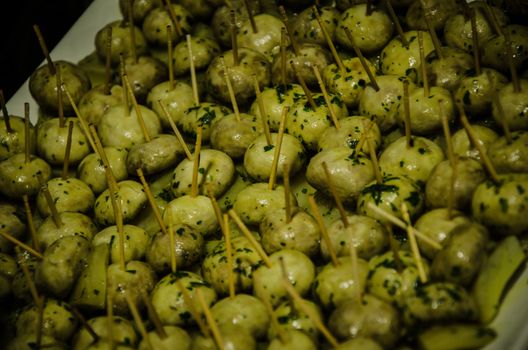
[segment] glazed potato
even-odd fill
[[[211,128],[210,142],[212,147],[225,153],[234,159],[239,159],[243,157],[248,147],[263,131],[262,121],[255,116],[244,113],[240,113],[238,117],[234,114],[229,114],[214,122]]]
[[[302,10],[298,15],[294,17],[291,23],[291,27],[295,41],[296,40],[303,43],[310,43],[327,46],[327,44],[321,27],[313,14],[313,9],[309,7]],[[324,6],[317,8],[323,24],[330,37],[333,37],[337,26],[340,15],[339,11],[335,8],[330,6]]]
[[[174,166],[183,156],[184,152],[176,136],[168,134],[160,134],[146,143],[132,146],[127,156],[126,161],[127,170],[130,175],[135,175],[137,169],[141,169],[145,175],[149,175],[154,174]]]
[[[407,9],[405,19],[410,28],[413,29],[428,30],[425,20],[425,14],[429,15],[429,20],[432,28],[437,31],[443,28],[446,21],[449,17],[459,12],[459,6],[455,0],[426,0],[419,2],[413,2]]]
[[[245,21],[240,28],[239,33],[237,36],[237,42],[238,46],[254,50],[262,54],[270,61],[279,51],[281,39],[281,31],[285,24],[278,18],[268,14],[262,13],[253,16],[257,31],[253,32],[252,25],[249,20]],[[286,38],[287,46],[289,43],[289,38]]]
[[[87,123],[97,125],[105,111],[109,108],[123,103],[123,90],[121,85],[111,85],[107,91],[105,91],[106,87],[105,85],[98,85],[90,90],[81,97],[78,107],[80,113]]]
[[[72,140],[69,160],[70,164],[74,165],[80,162],[84,157],[90,153],[91,149],[80,123],[77,118],[66,118],[62,127],[58,118],[53,118],[39,125],[37,136],[37,152],[44,160],[53,165],[61,165],[64,161],[66,147],[68,134],[68,124],[73,121]]]
[[[377,124],[370,121],[369,118],[361,116],[352,116],[341,119],[339,122],[340,126],[339,129],[334,126],[330,126],[323,131],[318,141],[318,152],[335,147],[348,147],[354,150],[357,148],[358,144],[362,138],[369,137],[372,141],[376,150],[381,144],[381,135],[380,130]],[[369,150],[368,142],[364,141],[362,148],[358,152],[362,151],[363,153],[368,154]]]
[[[201,276],[191,272],[179,271],[178,272],[169,274],[158,281],[151,294],[151,301],[163,325],[167,325],[184,326],[193,325],[195,322],[190,311],[190,306],[185,302],[181,288],[186,288],[193,300],[197,300],[196,289],[200,289],[209,308],[216,302],[217,298],[215,291],[201,277]],[[197,312],[202,312],[202,308],[200,304],[196,302],[195,305]]]
[[[125,21],[118,20],[107,24],[96,33],[95,40],[95,46],[97,54],[102,62],[106,62],[106,58],[108,53],[107,45],[108,41],[108,32],[111,28],[112,34],[112,41],[110,53],[111,57],[111,64],[115,67],[119,65],[121,55],[125,58],[132,55],[130,29]],[[137,56],[145,55],[148,51],[148,45],[144,35],[140,28],[134,25],[135,47],[135,51]]]
[[[160,60],[151,56],[141,56],[136,58],[128,57],[124,60],[124,66],[119,67],[120,71],[124,70],[126,73],[134,95],[140,103],[143,103],[151,89],[158,84],[166,80],[168,76],[168,67]]]
[[[221,196],[230,186],[234,180],[235,166],[233,161],[226,153],[212,149],[202,149],[199,155],[199,163],[197,185],[198,183],[198,193],[205,195],[211,194],[215,197]],[[175,169],[171,181],[171,190],[175,198],[185,195],[190,195],[192,190],[192,181],[194,164],[194,160],[190,160],[185,157],[178,165]]]
[[[167,41],[167,26],[169,25],[173,26],[171,33],[173,34],[171,38],[174,43],[180,40],[185,33],[190,33],[193,19],[191,14],[188,9],[180,4],[171,4],[173,10],[175,14],[181,29],[180,33],[175,29],[169,13],[165,6],[156,7],[146,15],[142,25],[142,30],[148,43],[154,46],[166,47]]]
[[[248,13],[246,7],[242,5],[242,1],[237,1],[238,6],[230,6],[222,3],[215,11],[211,20],[211,27],[215,36],[222,47],[231,48],[230,14],[232,8],[235,12],[235,25],[238,31],[244,22],[245,23],[248,19]],[[256,3],[249,1],[252,14],[257,14],[260,9],[258,7]]]
[[[131,346],[135,346],[138,342],[138,336],[131,321],[121,316],[115,315],[112,319],[112,338],[116,344],[128,344]],[[109,322],[107,316],[97,316],[86,321],[101,340],[100,341],[108,343],[109,333],[108,335],[109,327],[108,328]],[[96,342],[85,327],[80,327],[74,337],[73,344],[73,349],[78,350],[84,350],[89,349],[91,345],[95,344]],[[116,348],[119,349],[122,345],[121,345]]]
[[[306,299],[301,299],[300,303],[304,304],[304,308],[300,307],[291,301],[285,301],[274,308],[274,314],[276,318],[281,320],[279,326],[284,331],[290,331],[294,330],[301,331],[309,336],[314,342],[318,342],[319,331],[314,322],[307,314],[304,310],[305,308],[309,309],[322,323],[323,317],[322,312],[317,304],[310,300]],[[270,327],[268,333],[268,339],[273,339],[277,337],[277,332],[274,327]]]
[[[191,47],[194,67],[197,71],[200,70],[206,69],[214,57],[218,56],[221,52],[219,45],[213,38],[203,37],[197,37],[193,36],[191,39]],[[174,47],[173,56],[174,74],[177,76],[188,74],[190,70],[190,63],[188,45],[187,40],[182,40]]]
[[[196,131],[198,127],[202,127],[202,142],[207,143],[210,141],[211,129],[213,123],[218,120],[232,113],[231,109],[219,104],[211,102],[203,102],[198,105],[188,108],[176,123],[179,129],[188,139],[193,140],[196,138]]]
[[[51,72],[47,64],[36,69],[29,78],[29,90],[32,96],[41,108],[50,113],[57,115],[58,109],[57,74]],[[75,103],[78,103],[83,95],[91,89],[91,83],[85,72],[76,65],[66,61],[54,61],[55,70],[60,70],[61,81],[72,97]],[[73,108],[68,98],[64,92],[61,92],[63,104],[63,110],[66,115],[73,114]]]
[[[192,88],[190,85],[182,81],[174,81],[174,86],[170,87],[170,80],[159,84],[153,87],[148,94],[146,102],[148,107],[157,114],[164,128],[170,128],[170,123],[158,102],[159,100],[165,106],[171,119],[176,123],[182,118],[186,110],[194,106],[194,100]]]
[[[166,224],[170,224],[171,220],[173,224],[182,224],[187,225],[204,236],[214,234],[219,227],[219,226],[210,197],[200,195],[193,197],[189,195],[184,195],[177,198],[168,203],[163,214],[163,219]]]
[[[87,184],[80,180],[75,178],[53,178],[46,183],[46,186],[50,193],[56,208],[59,213],[64,211],[86,213],[92,210],[93,205],[95,201],[95,195]],[[51,211],[45,197],[42,188],[37,195],[37,207],[40,213],[44,217],[51,215]]]
[[[44,252],[44,258],[41,263],[36,272],[36,283],[48,293],[58,298],[63,298],[68,295],[81,272],[86,262],[90,247],[90,243],[84,236],[66,236],[57,240],[48,247]]]
[[[26,136],[25,131],[25,122],[23,118],[13,115],[8,116],[11,129],[9,133],[6,128],[5,117],[0,118],[0,162],[16,154],[25,152],[25,140]],[[30,124],[29,134],[30,140],[30,146],[29,153],[33,154],[35,151],[35,128]]]
[[[482,47],[482,64],[489,67],[496,69],[506,74],[509,72],[505,37],[502,35],[498,35],[487,41]],[[509,31],[510,36],[512,53],[516,53],[512,57],[515,69],[520,69],[528,58],[528,27],[520,24],[513,24],[506,26],[503,30]]]
[[[383,349],[379,343],[375,341],[370,338],[358,337],[351,339],[341,343],[335,350],[352,350],[356,349],[369,350],[381,350]]]
[[[286,330],[283,331],[286,336],[286,342],[281,341],[279,337],[273,338],[270,342],[266,350],[294,350],[299,349],[312,350],[316,350],[317,348],[314,341],[310,336],[303,332],[294,329]]]
[[[136,226],[127,224],[123,226],[123,234],[125,239],[123,244],[124,256],[125,262],[136,260],[142,260],[146,252],[150,238],[144,230]],[[105,244],[110,246],[110,263],[114,263],[116,264],[120,262],[121,247],[120,236],[116,226],[109,226],[100,231],[93,237],[92,246],[95,246]]]
[[[163,1],[161,0],[131,0],[132,10],[132,16],[134,23],[138,24],[142,23],[146,15],[153,9],[162,5]],[[128,9],[127,0],[119,0],[119,7],[121,12],[124,16],[128,16]]]
[[[10,350],[29,349],[37,343],[37,333],[27,333],[22,335],[17,336],[10,340],[6,346],[6,350]],[[42,335],[40,339],[40,346],[46,349],[53,350],[65,350],[69,347],[65,343],[54,338],[46,335]]]
[[[502,122],[507,123],[511,131],[520,130],[528,130],[528,121],[526,120],[528,115],[528,80],[522,78],[519,83],[520,85],[520,90],[516,93],[513,83],[509,83],[499,90],[497,98],[492,104],[492,113],[493,117],[500,126]],[[501,116],[498,109],[497,103],[501,104],[504,114]],[[506,120],[502,120],[503,117]]]
[[[488,147],[488,154],[492,163],[497,171],[500,173],[528,173],[528,132],[524,131],[511,132],[511,139],[510,143],[505,137],[500,137]]]
[[[14,205],[7,202],[2,201],[0,204],[0,230],[7,233],[16,238],[23,241],[26,230],[26,225],[22,218],[24,214],[21,209]],[[5,253],[10,252],[13,246],[13,243],[2,237],[0,239],[0,253]]]
[[[63,212],[58,214],[62,225],[57,226],[51,216],[47,217],[38,228],[36,234],[40,249],[44,251],[52,244],[56,241],[67,236],[81,236],[90,241],[97,232],[97,228],[90,217],[78,212]]]
[[[128,222],[138,215],[138,214],[147,203],[147,197],[144,191],[142,184],[138,182],[130,180],[126,180],[117,183],[117,197],[121,202],[121,207],[124,222]],[[107,189],[98,196],[94,205],[94,216],[96,222],[102,225],[110,225],[115,224],[115,220],[114,210],[112,204],[110,189]]]
[[[391,74],[408,77],[414,80],[415,75],[414,71],[418,69],[420,62],[419,46],[417,38],[417,31],[412,30],[404,33],[405,38],[409,44],[409,48],[405,48],[399,37],[393,38],[383,49],[381,53],[381,71],[385,74]],[[434,49],[431,37],[428,32],[423,32],[423,38],[424,52],[425,56],[429,55]]]
[[[466,131],[462,128],[454,133],[452,136],[453,150],[456,155],[463,157],[469,157],[477,160],[482,162],[479,151],[472,145],[470,141]],[[485,150],[499,137],[497,133],[490,128],[480,125],[476,124],[471,126],[475,134],[478,141]]]
[[[462,50],[449,47],[442,47],[441,49],[443,58],[439,58],[435,50],[425,58],[425,64],[429,83],[433,86],[437,86],[443,88],[452,92],[456,90],[462,80],[473,67],[474,63],[473,58],[470,54]],[[421,68],[418,74],[421,81],[425,80],[424,79]]]
[[[91,153],[80,162],[77,168],[77,174],[79,179],[86,183],[95,194],[99,194],[108,188],[107,180],[103,164],[101,158],[95,153]],[[115,179],[118,181],[126,180],[128,178],[128,174],[126,166],[126,161],[128,153],[127,150],[114,147],[104,147],[104,151],[108,160],[110,168]]]
[[[25,195],[31,196],[36,195],[40,188],[40,184],[37,178],[37,173],[42,176],[43,181],[48,181],[51,176],[51,166],[42,159],[35,156],[31,156],[27,164],[25,160],[25,154],[20,153],[10,157],[6,160],[0,162],[0,192],[9,198],[18,199]]]

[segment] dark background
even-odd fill
[[[36,37],[32,28],[33,24],[38,24],[45,39],[50,52],[93,0],[1,0],[0,5],[0,12],[2,16],[0,23],[0,87],[4,93],[7,102],[44,58]]]

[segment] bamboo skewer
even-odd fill
[[[332,195],[339,212],[342,220],[345,227],[349,227],[349,221],[348,223],[347,215],[342,202],[339,197],[338,193],[332,178],[326,162],[323,162],[322,165],[325,175],[327,183],[328,186]]]
[[[193,162],[192,184],[191,185],[191,197],[195,198],[198,194],[198,176],[200,160],[200,156],[202,139],[202,126],[199,126],[197,130],[197,135],[194,153]]]
[[[413,147],[413,143],[411,129],[410,111],[409,92],[409,83],[407,79],[403,79],[403,97],[404,117],[405,131],[405,135],[407,142],[407,148],[409,148]]]
[[[40,252],[36,250],[14,237],[10,234],[1,230],[0,231],[0,236],[14,244],[15,244],[15,246],[19,247],[25,250],[32,255],[38,258],[39,259],[44,259],[44,257]]]
[[[231,234],[229,226],[229,214],[223,214],[223,233],[225,241],[228,270],[228,285],[229,295],[232,300],[235,296],[235,282],[234,275],[233,271],[235,267],[233,263],[233,259],[231,238]]]
[[[45,199],[50,210],[52,219],[55,224],[55,225],[58,229],[64,225],[61,219],[55,204],[54,199],[53,199],[45,181],[43,179],[40,173],[37,176],[39,183],[41,187],[40,191],[43,193]]]
[[[171,117],[166,107],[162,102],[161,100],[158,100],[158,103],[169,123],[180,145],[184,151],[188,160],[192,160],[192,155],[181,133]]]
[[[332,102],[328,93],[325,86],[317,66],[312,66],[313,70],[324,98],[326,104],[330,113],[331,118],[335,127],[339,130],[340,128],[340,123],[338,119],[335,111],[333,107]]]
[[[311,194],[308,198],[310,206],[312,210],[313,216],[314,216],[319,227],[321,232],[321,235],[327,246],[331,260],[334,266],[340,266],[339,260],[337,259],[337,255],[333,246],[327,230],[316,202],[313,196]]]
[[[29,163],[31,158],[30,147],[31,142],[30,129],[30,110],[29,112],[30,107],[29,103],[25,102],[24,105],[24,124],[25,146],[24,152],[25,156],[25,164]]]
[[[62,172],[62,179],[65,179],[64,180],[68,178],[69,162],[71,150],[72,140],[72,134],[73,130],[74,122],[70,120],[68,124],[67,143],[66,141],[64,160]]]
[[[32,242],[32,245],[35,250],[36,251],[40,253],[39,242],[36,232],[35,226],[31,209],[29,202],[29,198],[27,194],[23,195],[23,201],[25,210],[27,225],[28,223],[28,230],[30,234]]]
[[[137,168],[136,172],[144,189],[146,195],[154,214],[155,218],[157,222],[160,227],[160,229],[164,234],[168,233],[164,222],[162,218],[161,213],[157,204],[150,188],[146,180],[143,172],[141,168]]]
[[[146,142],[150,142],[151,138],[148,131],[143,117],[141,111],[140,107],[133,92],[130,82],[129,82],[127,74],[124,74],[122,78],[123,79],[125,83],[131,98],[133,106],[135,110],[137,119],[139,123],[141,129]]]
[[[421,31],[418,31],[418,35],[419,51],[421,65],[422,73],[423,87],[424,93],[424,97],[429,97],[430,93],[428,77],[426,64],[425,57],[423,40],[423,36]]]
[[[173,274],[177,272],[177,261],[175,251],[175,241],[173,223],[173,218],[172,211],[169,210],[167,213],[168,219],[168,230],[170,246],[169,248],[170,256],[170,261],[171,271]]]
[[[261,92],[258,80],[257,79],[255,74],[254,77],[254,84],[256,93],[256,97],[260,114],[261,118],[261,121],[263,125],[263,129],[267,144],[269,146],[272,144],[269,125],[268,122],[267,114]]]
[[[345,67],[337,51],[328,31],[324,25],[322,20],[319,14],[318,10],[316,6],[312,6],[312,11],[319,25],[332,54],[333,57],[341,73],[345,73],[346,71]]]
[[[213,339],[214,339],[216,344],[220,350],[225,350],[223,339],[220,332],[217,324],[205,300],[202,292],[200,289],[196,289],[196,294],[210,328],[213,335]]]
[[[285,130],[285,124],[286,116],[289,110],[289,106],[284,106],[282,112],[281,119],[278,132],[274,150],[274,156],[272,164],[268,187],[269,190],[273,190],[275,187],[275,185],[277,174],[281,148],[282,148],[282,143]]]
[[[124,293],[123,293],[129,309],[132,315],[135,324],[141,335],[145,341],[147,345],[147,346],[150,350],[154,350],[154,349],[150,340],[150,338],[147,332],[144,324],[141,318],[139,311],[130,296],[128,292],[129,291],[124,291]]]
[[[157,333],[161,339],[165,339],[168,336],[165,330],[157,312],[149,298],[145,290],[141,290],[140,295],[143,301],[147,308],[148,317],[154,325]]]
[[[422,262],[421,255],[419,250],[411,223],[409,213],[406,204],[402,202],[401,211],[405,221],[407,225],[406,229],[411,248],[412,253],[418,270],[419,276],[421,283],[427,283],[428,280],[425,271],[424,266]]]
[[[379,86],[376,80],[375,76],[370,69],[366,60],[360,49],[355,42],[353,37],[348,27],[345,27],[344,30],[346,35],[352,46],[354,51],[358,57],[362,66],[366,73],[372,85],[376,92],[380,90]]]
[[[186,40],[188,52],[190,68],[191,82],[195,106],[198,106],[200,102],[199,99],[198,87],[196,73],[195,69],[193,52],[192,50],[191,37],[190,35],[186,35]]]

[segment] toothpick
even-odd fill
[[[323,162],[322,165],[325,175],[327,183],[337,208],[338,208],[339,214],[340,212],[341,219],[345,227],[348,227],[349,223],[347,217],[347,215],[342,202],[337,191],[335,184],[333,181],[331,174],[329,170],[326,162]]]
[[[192,160],[192,155],[187,145],[184,140],[182,135],[178,128],[174,122],[167,109],[160,99],[159,101],[158,99],[158,103],[169,123],[180,145],[184,151],[188,160]]]
[[[248,14],[249,19],[253,33],[256,34],[258,31],[254,17],[250,7],[249,4],[248,0],[244,0],[244,5]]]
[[[154,350],[144,324],[141,318],[139,311],[130,296],[128,292],[129,291],[124,291],[124,293],[123,293],[129,309],[132,315],[135,324],[144,340],[145,340],[147,345],[150,350]]]
[[[141,168],[137,168],[136,172],[144,189],[146,195],[153,212],[156,220],[163,234],[168,234],[166,227],[161,215],[160,210],[157,204],[150,188],[146,180],[143,172]]]
[[[286,49],[286,37],[285,28],[282,28],[281,31],[280,51],[281,75],[281,80],[283,85],[287,85],[287,65],[286,60],[287,62]]]
[[[352,274],[355,284],[355,296],[357,302],[362,302],[362,293],[360,279],[358,258],[356,246],[354,245],[353,232],[349,227],[345,227],[345,230],[347,230],[350,236],[350,240],[349,251],[351,261],[352,269]]]
[[[279,339],[282,344],[286,344],[288,341],[288,337],[284,329],[280,325],[278,321],[277,316],[274,311],[269,296],[268,292],[262,287],[260,280],[255,278],[254,283],[254,287],[257,292],[256,294],[260,296],[260,299],[263,303],[269,316],[271,324],[272,329],[276,332]]]
[[[105,96],[110,94],[111,80],[111,65],[112,59],[111,55],[112,49],[112,27],[108,26],[106,30],[106,48],[105,71],[105,79],[104,92]]]
[[[161,339],[165,339],[168,336],[162,324],[158,314],[146,292],[143,288],[140,292],[140,295],[145,305],[146,305],[148,316],[150,320],[154,325],[157,333]]]
[[[200,157],[202,138],[202,126],[198,126],[197,131],[197,135],[194,153],[193,164],[192,182],[191,187],[191,197],[196,197],[198,194],[198,175],[199,169]]]
[[[210,309],[205,300],[202,292],[200,289],[196,289],[196,294],[198,298],[200,304],[203,310],[204,315],[213,335],[213,338],[217,346],[221,350],[225,350],[225,349],[222,337],[217,324],[212,314]]]
[[[473,53],[475,68],[475,75],[478,76],[481,74],[481,70],[480,51],[478,37],[476,18],[476,11],[474,7],[470,14],[471,24],[472,37]]]
[[[128,5],[127,8],[128,25],[130,36],[130,45],[131,55],[133,59],[133,60],[136,64],[138,58],[137,55],[136,45],[135,28],[133,20],[132,7],[132,0],[127,0]]]
[[[504,36],[505,40],[504,45],[506,46],[506,50],[507,60],[511,76],[513,87],[513,92],[518,94],[521,90],[520,82],[515,65],[514,60],[513,62],[514,55],[512,51],[512,43],[510,33],[510,29],[505,27]]]
[[[484,7],[489,18],[490,18],[492,26],[493,26],[495,31],[498,36],[503,36],[504,34],[496,16],[495,13],[487,3],[487,2],[484,1],[480,3],[484,6]]]
[[[186,35],[186,39],[188,52],[190,68],[191,81],[193,93],[194,102],[195,106],[199,105],[199,98],[197,81],[194,63],[194,57],[192,52],[191,37],[190,35]]]
[[[125,109],[126,116],[130,116],[130,104],[128,92],[129,89],[128,89],[124,79],[123,78],[126,74],[126,67],[125,63],[122,52],[120,55],[120,73],[122,86],[123,102]]]
[[[383,179],[380,169],[375,147],[371,138],[368,134],[365,134],[371,160],[377,183],[382,185]],[[364,128],[365,131],[367,129],[363,122]],[[370,122],[371,124],[374,122]]]
[[[289,110],[289,106],[284,106],[282,111],[277,138],[275,144],[274,153],[268,186],[269,191],[275,189],[275,185],[277,174],[278,166],[282,144],[285,128],[285,121]]]
[[[237,32],[235,12],[232,8],[230,11],[230,25],[231,39],[232,47],[233,59],[234,63],[233,64],[235,67],[239,65],[238,47],[237,38]]]
[[[292,218],[291,198],[290,183],[290,178],[289,180],[290,172],[290,167],[288,163],[286,163],[283,167],[283,177],[284,185],[285,205],[286,223],[288,224],[291,222]]]
[[[33,218],[30,205],[29,202],[29,198],[27,194],[23,194],[23,201],[26,215],[26,219],[28,226],[28,230],[30,234],[32,241],[32,245],[35,250],[36,251],[40,253],[39,242],[37,236]]]
[[[272,264],[268,256],[265,252],[260,244],[255,239],[252,234],[246,226],[242,221],[236,212],[231,208],[228,213],[231,218],[236,224],[258,254],[268,268],[271,268]]]
[[[312,68],[316,77],[324,99],[330,113],[331,118],[335,127],[339,130],[340,128],[340,123],[338,119],[331,100],[321,76],[318,67],[314,65]]]
[[[231,232],[229,226],[229,214],[223,214],[223,219],[222,232],[224,236],[226,248],[227,263],[228,279],[228,285],[229,295],[232,300],[235,296],[235,280],[234,271],[235,267],[233,263],[233,259],[231,237]]]
[[[71,149],[72,137],[74,122],[70,120],[68,124],[67,142],[66,142],[64,159],[63,166],[62,175],[62,179],[66,180],[68,177],[69,162]]]
[[[488,156],[486,151],[480,141],[475,134],[465,114],[463,107],[460,103],[456,103],[459,110],[461,122],[465,130],[472,145],[477,149],[484,164],[493,182],[496,184],[500,182],[497,172],[490,159]]]
[[[173,218],[172,211],[169,210],[167,215],[168,223],[168,230],[170,246],[169,250],[170,254],[171,271],[173,274],[176,273],[177,269],[177,263],[175,251],[175,242],[173,224]]]
[[[168,58],[169,80],[169,89],[172,90],[174,89],[174,71],[173,56],[172,35],[172,29],[171,25],[167,25],[166,29],[167,31],[167,46]]]
[[[127,76],[125,73],[122,77],[127,87],[132,101],[133,107],[134,107],[139,124],[146,142],[150,142],[152,140],[151,139],[146,126],[138,103],[134,94]]]
[[[383,0],[384,3],[394,24],[395,24],[396,30],[404,47],[409,47],[409,43],[405,37],[404,33],[398,18],[390,1],[391,0]]]
[[[435,30],[431,24],[431,22],[429,18],[430,14],[429,10],[426,11],[424,7],[424,20],[426,24],[427,28],[432,40],[435,51],[437,55],[440,60],[444,59],[444,56],[442,51],[442,47],[439,39]]]
[[[284,24],[286,32],[289,36],[293,51],[296,57],[300,55],[300,50],[298,44],[294,38],[287,14],[283,6],[282,5],[278,7],[278,8]]]
[[[165,0],[165,5],[168,13],[174,26],[176,34],[179,37],[183,35],[183,31],[178,19],[173,8],[171,4],[171,0]]]
[[[297,80],[301,86],[306,96],[311,107],[314,111],[316,110],[317,106],[314,101],[311,92],[306,84],[305,80],[303,78],[298,72],[295,66],[295,63],[291,60],[289,61],[290,65],[293,72]]]
[[[37,177],[38,181],[41,187],[40,191],[42,192],[44,196],[50,210],[52,218],[54,222],[56,227],[59,228],[63,226],[64,225],[61,219],[55,204],[54,200],[51,196],[51,194],[48,188],[46,183],[42,177],[43,176],[39,173],[38,172]]]
[[[30,113],[29,111],[30,107],[29,103],[25,102],[24,105],[24,125],[25,147],[25,164],[27,164],[30,162],[31,156],[30,150],[31,146],[30,147],[31,142],[30,129]]]
[[[71,310],[75,317],[79,320],[82,325],[87,331],[92,338],[94,343],[99,340],[99,336],[97,334],[87,321],[85,317],[82,314],[76,307],[72,306],[71,305]]]
[[[14,244],[15,244],[15,246],[19,247],[25,250],[32,255],[39,259],[44,259],[44,257],[42,254],[21,241],[14,237],[10,234],[1,230],[0,231],[0,236]]]
[[[421,258],[420,252],[417,243],[412,227],[408,210],[406,204],[402,203],[401,207],[402,215],[407,225],[406,231],[408,235],[409,241],[415,262],[418,270],[419,276],[421,283],[427,283],[428,280],[425,271]]]
[[[410,109],[409,94],[409,83],[407,79],[403,79],[403,97],[404,119],[405,133],[407,144],[407,148],[409,148],[413,147],[413,143],[411,131]]]
[[[352,46],[354,51],[358,57],[362,66],[366,73],[372,85],[376,92],[380,90],[379,86],[377,83],[375,76],[370,69],[366,60],[360,49],[355,42],[355,41],[348,27],[344,27],[344,30],[346,35]]]
[[[419,50],[422,73],[424,94],[424,97],[429,97],[429,85],[425,57],[423,41],[423,36],[422,31],[418,31],[418,36]]]
[[[497,93],[493,93],[493,97],[492,98],[495,105],[497,109],[498,114],[498,118],[500,121],[501,126],[503,130],[505,138],[509,145],[512,141],[511,131],[508,123],[505,117],[505,115],[502,104],[499,97]],[[489,82],[492,82],[492,78],[490,73],[487,70]]]
[[[443,102],[441,99],[439,102],[439,109],[440,111],[443,130],[446,141],[449,162],[452,170],[452,174],[450,180],[450,186],[448,196],[448,209],[447,207],[448,215],[448,219],[452,219],[452,212],[454,204],[454,189],[456,177],[456,172],[457,160],[456,156],[454,152],[451,135],[449,127],[449,123],[443,107]]]
[[[217,220],[221,229],[223,230],[224,228],[223,226],[222,211],[216,199],[212,190],[212,186],[209,182],[209,184],[207,184],[207,193],[213,207],[214,212]]]
[[[312,194],[308,198],[310,206],[312,210],[313,215],[315,218],[321,232],[321,235],[327,246],[330,257],[332,262],[334,266],[340,266],[340,263],[338,259],[334,248],[330,238],[322,217],[316,202]]]
[[[65,93],[68,98],[73,109],[80,123],[84,133],[93,151],[97,153],[97,147],[96,147],[90,131],[89,126],[85,119],[80,112],[76,104],[66,86],[63,83],[62,87]],[[29,106],[28,104],[28,108],[29,110]]]
[[[345,67],[340,57],[330,36],[319,14],[318,10],[316,6],[312,6],[312,11],[315,16],[327,43],[329,47],[333,57],[341,73],[345,73],[346,71]]]
[[[38,25],[34,24],[33,29],[37,37],[39,44],[48,64],[48,68],[52,76],[56,74],[56,68],[54,63],[51,58],[46,44],[42,34]]]
[[[14,131],[13,130],[10,123],[10,118],[6,105],[3,90],[0,89],[0,105],[3,113],[4,121],[7,133],[11,133]]]
[[[18,257],[18,263],[21,268],[25,278],[31,295],[36,305],[38,306],[41,299],[40,298],[36,287],[32,277],[26,264],[25,259],[18,246],[16,246],[15,249],[16,252]]]
[[[185,304],[189,307],[189,311],[196,322],[202,334],[206,337],[210,338],[210,333],[208,328],[207,328],[198,311],[188,290],[185,287],[179,278],[176,283],[182,294],[183,299]],[[200,290],[196,287],[196,291]]]
[[[236,99],[235,94],[229,75],[229,70],[225,63],[223,56],[220,56],[221,67],[222,66],[223,67],[224,77],[228,90],[232,106],[234,111],[235,117],[238,122],[240,122],[240,114],[238,104]]]
[[[62,79],[61,70],[60,65],[56,65],[56,83],[57,103],[58,109],[59,125],[61,129],[65,126],[64,109],[62,95],[61,91]]]
[[[357,156],[362,149],[364,144],[369,136],[369,134],[375,123],[371,121],[367,126],[368,127],[364,128],[359,137],[359,139],[357,143],[354,148],[354,151],[356,155]]]
[[[263,125],[263,129],[267,144],[267,146],[270,146],[272,142],[270,132],[267,115],[259,84],[256,75],[253,75],[254,79],[254,84],[258,106],[261,118],[261,121]]]

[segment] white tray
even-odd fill
[[[65,60],[76,63],[95,50],[94,39],[98,30],[108,23],[121,18],[117,0],[95,0],[50,53],[53,60]],[[519,278],[504,300],[499,314],[491,325],[499,333],[494,342],[488,345],[484,350],[528,350],[528,269],[526,269]],[[28,79],[19,89],[7,103],[10,114],[24,116],[24,102],[30,102],[31,118],[34,123],[37,118],[38,106],[29,93]],[[34,45],[37,45],[36,38]]]

